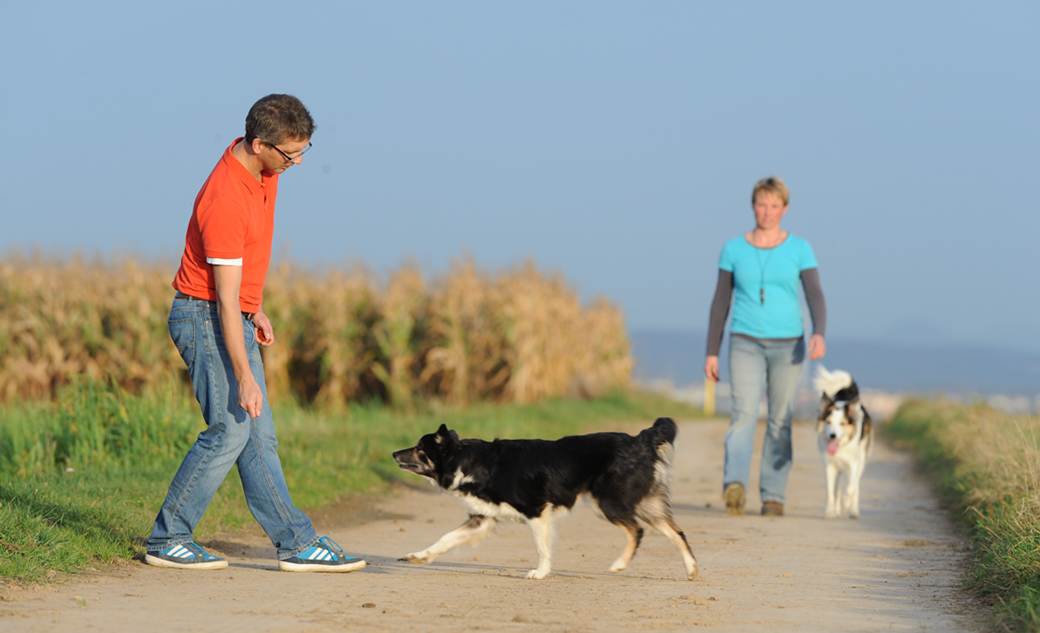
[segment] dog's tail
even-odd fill
[[[651,436],[656,447],[666,443],[673,444],[677,433],[677,427],[675,423],[671,418],[662,417],[657,419],[652,427],[644,430],[641,434],[647,434]]]
[[[829,399],[834,400],[838,393],[848,389],[856,391],[856,395],[849,395],[849,400],[859,394],[851,375],[847,372],[841,370],[829,371],[821,365],[818,365],[813,381],[814,387],[828,397]]]

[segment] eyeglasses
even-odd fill
[[[274,149],[283,156],[286,162],[293,162],[297,159],[301,157],[308,151],[312,148],[312,143],[309,142],[307,146],[294,157],[287,154],[275,145],[264,141],[264,143],[268,145]]]

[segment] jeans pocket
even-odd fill
[[[184,318],[182,319],[170,319],[168,322],[169,331],[172,339],[178,351],[189,370],[195,362],[196,336],[194,318]]]

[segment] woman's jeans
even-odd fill
[[[253,419],[238,405],[237,383],[223,339],[215,303],[196,299],[175,299],[168,322],[171,336],[188,369],[195,394],[208,427],[199,435],[176,473],[147,543],[147,551],[154,552],[193,541],[193,530],[233,465],[237,465],[249,509],[277,547],[279,559],[290,558],[311,546],[318,539],[310,519],[292,503],[279,460],[272,414],[268,402],[263,366],[252,323],[243,319],[246,347],[252,372],[263,393],[264,401],[260,417]]]
[[[750,466],[762,387],[766,386],[768,402],[768,422],[763,446],[759,486],[762,501],[784,502],[787,483],[792,461],[791,424],[794,400],[805,355],[805,338],[792,341],[753,340],[738,336],[731,336],[729,365],[733,403],[731,424],[726,435],[725,448],[724,486],[737,481],[749,490]]]

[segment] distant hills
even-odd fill
[[[944,393],[953,395],[994,394],[1035,397],[1040,395],[1040,354],[1001,349],[935,343],[918,345],[864,340],[827,339],[827,356],[822,361],[829,369],[843,369],[852,373],[860,387],[902,393]],[[697,331],[640,329],[630,331],[636,364],[634,374],[637,380],[669,379],[677,385],[702,383],[706,333]],[[728,381],[727,351],[728,334],[720,358],[723,381]]]

